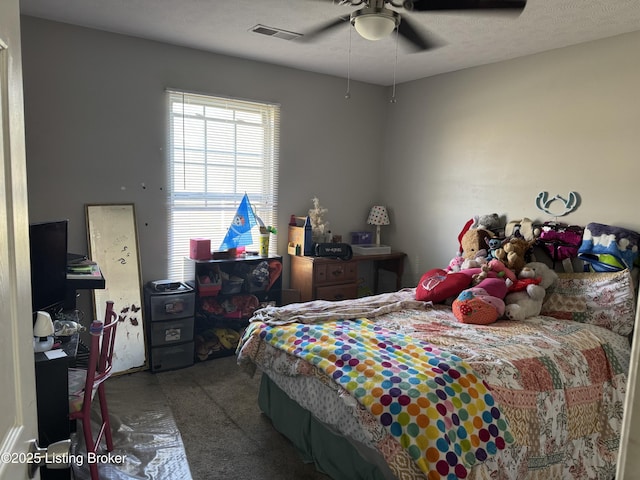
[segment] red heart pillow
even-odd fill
[[[470,285],[470,277],[462,273],[457,272],[453,273],[448,273],[442,269],[433,269],[423,274],[416,288],[415,299],[421,301],[430,301],[434,303],[442,302],[450,297],[456,296]]]

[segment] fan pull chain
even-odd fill
[[[347,30],[349,31],[348,52],[348,61],[347,82],[347,88],[345,96],[345,99],[349,100],[351,96],[350,91],[350,75],[351,53],[351,47],[352,33],[352,29],[350,28]]]
[[[391,95],[390,103],[391,103],[395,104],[396,102],[395,91],[396,93],[396,75],[398,59],[398,40],[399,38],[398,29],[397,27],[395,31],[396,33],[395,59],[394,68],[393,78],[392,97]]]

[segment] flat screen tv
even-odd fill
[[[55,221],[30,224],[29,234],[30,238],[31,278],[32,302],[32,311],[37,312],[42,310],[51,313],[55,308],[63,306],[66,294],[67,246],[68,220]]]

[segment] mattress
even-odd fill
[[[287,318],[280,310],[271,320],[259,315],[245,333],[238,350],[238,362],[249,369],[260,368],[278,388],[331,433],[346,440],[382,478],[415,479],[457,478],[542,479],[612,479],[615,475],[630,350],[627,338],[600,327],[541,315],[521,322],[501,321],[485,326],[459,324],[448,307],[413,303],[409,292],[374,298],[368,309],[357,303],[352,314],[344,304],[327,311],[327,305],[297,305]],[[348,349],[352,368],[335,367]],[[407,358],[386,359],[391,349]],[[461,383],[452,377],[454,372],[464,372]],[[415,378],[403,374],[418,366]],[[416,380],[429,368],[431,376]]]

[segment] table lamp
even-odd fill
[[[52,349],[54,341],[54,327],[50,315],[46,312],[38,310],[33,330],[34,337],[33,342],[35,352],[44,352]]]
[[[387,210],[385,206],[376,205],[371,208],[367,221],[367,224],[374,225],[376,226],[376,245],[379,246],[380,244],[380,225],[389,225],[390,222]]]

